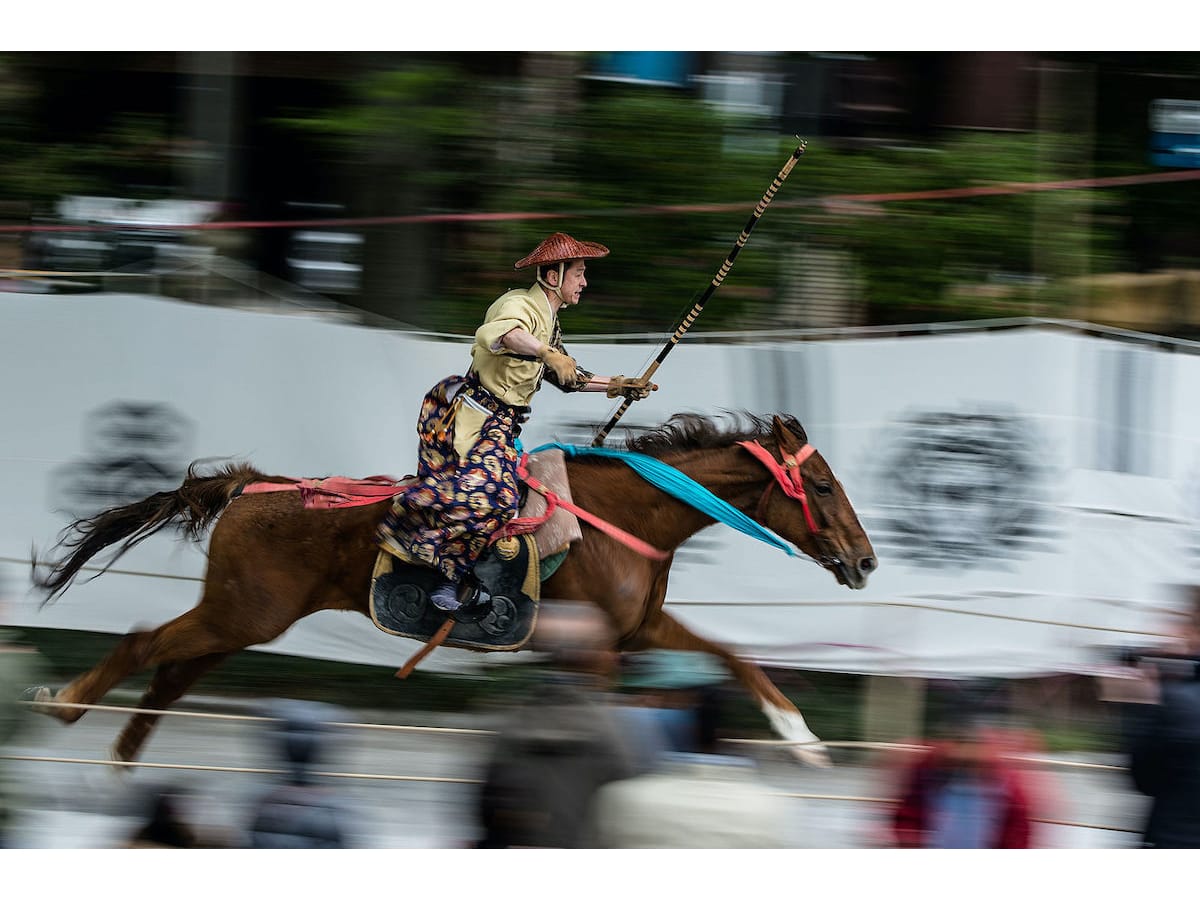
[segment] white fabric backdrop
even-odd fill
[[[1190,346],[1112,340],[1049,323],[1025,328],[734,344],[683,343],[659,371],[660,392],[633,407],[619,426],[654,426],[676,411],[793,412],[840,477],[876,547],[881,565],[866,591],[850,592],[817,567],[718,525],[682,547],[673,572],[667,605],[692,627],[770,665],[875,674],[1018,675],[1089,670],[1105,647],[1147,643],[1167,626],[1172,584],[1190,581],[1196,570],[1197,423],[1187,403],[1200,387],[1200,359]],[[241,458],[268,472],[298,476],[404,474],[415,470],[415,419],[421,398],[433,380],[466,367],[468,342],[434,340],[303,317],[220,309],[134,295],[6,295],[0,296],[0,499],[0,592],[9,625],[120,632],[161,623],[195,605],[204,566],[203,549],[160,534],[119,560],[115,571],[72,587],[56,604],[41,608],[28,580],[30,545],[46,551],[94,486],[110,484],[127,492],[124,503],[173,486],[193,458]],[[383,633],[359,615],[324,612],[309,618],[263,650],[383,665],[401,664],[419,645]],[[617,406],[599,395],[565,395],[549,388],[538,395],[525,447],[553,439],[585,443]],[[661,345],[646,343],[567,344],[585,367],[603,372],[637,373]],[[460,670],[478,663],[479,655],[441,648],[421,664],[428,670]]]

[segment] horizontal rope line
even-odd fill
[[[147,273],[139,272],[97,271],[86,271],[74,272],[70,271],[48,270],[16,269],[2,268],[0,272],[0,276],[43,277],[93,277],[102,276],[106,278],[139,278],[156,277]]]
[[[44,701],[20,700],[19,705],[73,709],[79,709],[114,713],[198,718],[218,720],[258,722],[273,722],[281,720],[270,717],[247,714],[213,713],[196,711],[115,706],[111,705],[71,703],[55,701]],[[350,729],[379,730],[418,733],[437,733],[487,736],[494,735],[494,731],[477,729],[348,722],[330,722],[330,726]]]
[[[858,802],[885,805],[895,805],[898,801],[893,798],[885,798],[865,796],[794,793],[776,793],[775,796],[793,799],[803,799],[844,802]],[[1142,830],[1125,827],[1093,823],[1086,823],[1038,817],[1032,817],[1031,821],[1036,823],[1072,827],[1078,827],[1136,834],[1140,834]]]
[[[683,204],[582,210],[559,213],[515,212],[417,214],[392,216],[295,220],[251,220],[178,224],[138,223],[14,225],[0,225],[0,233],[85,232],[128,230],[157,231],[200,231],[246,229],[331,227],[337,228],[457,222],[496,222],[701,213],[742,210],[742,204]],[[824,195],[776,203],[776,208],[796,208],[832,204],[855,204],[903,202],[1020,194],[1032,192],[1117,187],[1141,184],[1168,183],[1200,179],[1200,168],[1177,171],[1083,179],[1039,182],[1003,182],[992,185],[899,192]]]
[[[666,605],[699,607],[706,606],[767,607],[819,607],[852,606],[911,608],[932,612],[941,612],[1038,624],[1124,634],[1148,636],[1162,636],[1160,632],[1116,628],[1020,617],[1001,614],[924,605],[915,603],[867,601],[686,601],[668,600]]]
[[[810,742],[769,739],[749,739],[727,738],[723,742],[733,744],[773,746],[820,746],[826,748],[862,749],[882,749],[906,752],[924,752],[928,747],[917,744],[857,741],[822,741]],[[1122,772],[1126,771],[1125,767],[1116,765],[1069,760],[1059,760],[1028,756],[1009,755],[1002,757],[1007,761],[1032,764],[1049,768],[1072,768]]]
[[[1158,637],[1163,636],[1160,632],[1117,628],[1029,618],[969,610],[954,609],[911,603],[881,601],[696,601],[667,599],[668,606],[713,607],[759,607],[782,608],[823,607],[881,607],[910,608],[933,612],[940,612],[1021,622],[1121,634]],[[84,566],[79,571],[94,571],[133,576],[203,582],[203,577],[175,575],[122,569],[106,569],[102,567]],[[31,560],[0,556],[0,561],[27,564]]]
[[[85,572],[94,572],[175,580],[203,582],[204,577],[179,575],[112,568],[106,568],[102,566],[81,566],[78,571]],[[0,556],[0,562],[18,563],[24,565],[32,565],[32,559]],[[38,568],[51,568],[50,563],[38,563]]]
[[[100,760],[79,758],[3,755],[0,760],[112,766],[122,768],[143,768],[270,775],[284,775],[288,772],[282,769],[201,765],[193,764],[150,763],[138,761]],[[480,779],[467,779],[438,776],[413,776],[348,772],[322,772],[312,772],[314,776],[326,778],[384,780],[388,781],[472,784],[482,784]]]
[[[213,766],[181,764],[134,762],[114,760],[100,760],[80,758],[13,755],[1,755],[0,759],[13,761],[112,766],[122,768],[141,768],[267,775],[287,775],[285,770],[269,768]],[[313,772],[313,776],[334,779],[390,781],[394,782],[481,785],[484,780],[438,776],[412,776],[349,772]],[[800,799],[842,802],[858,802],[882,805],[895,805],[896,799],[864,796],[781,792],[771,792],[773,796],[788,799]],[[1031,821],[1046,824],[1140,834],[1139,830],[1116,826],[1040,818],[1035,818]]]
[[[61,703],[57,701],[42,702],[23,700],[17,702],[21,705],[91,710],[107,712],[259,722],[273,722],[278,720],[270,717],[242,714],[209,713],[196,711],[148,709],[96,704]],[[732,744],[791,747],[796,746],[818,746],[828,748],[871,749],[887,749],[914,752],[928,749],[922,745],[884,742],[852,741],[791,741],[780,739],[751,739],[725,738],[722,742]],[[373,723],[331,722],[329,726],[341,728],[435,734],[455,734],[477,736],[494,736],[498,733],[492,730],[426,726],[396,725]],[[1008,756],[1008,760],[1052,767],[1125,771],[1122,766],[1066,760],[1057,760],[1026,756]]]

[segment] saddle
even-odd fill
[[[565,557],[571,543],[583,537],[578,520],[569,510],[557,505],[547,520],[530,533],[511,533],[489,546],[475,566],[472,587],[475,599],[450,615],[429,603],[429,595],[441,580],[439,573],[431,567],[408,563],[381,549],[377,556],[370,587],[369,608],[373,624],[387,633],[427,642],[452,621],[453,625],[439,641],[447,646],[484,651],[517,651],[529,640],[536,623],[541,582],[550,576]],[[528,456],[528,474],[560,498],[571,500],[562,450],[553,449]],[[531,522],[544,518],[548,505],[545,496],[530,489],[516,520],[510,523],[510,530],[521,532],[522,519]]]

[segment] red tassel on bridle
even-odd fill
[[[742,441],[737,443],[746,449],[768,469],[774,477],[774,481],[769,482],[759,502],[756,516],[761,522],[772,487],[778,483],[786,496],[800,501],[810,533],[819,534],[819,529],[814,519],[804,487],[800,467],[816,450],[813,446],[806,444],[795,454],[782,453],[783,463],[778,462],[769,452],[756,441]]]

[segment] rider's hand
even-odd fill
[[[558,351],[547,344],[538,352],[538,358],[549,368],[554,372],[558,384],[564,388],[573,388],[577,386],[577,365],[574,359],[568,355]]]
[[[644,399],[653,391],[658,390],[658,385],[639,378],[631,378],[624,376],[611,376],[606,391],[606,397],[614,399],[619,396],[624,397],[632,401]]]

